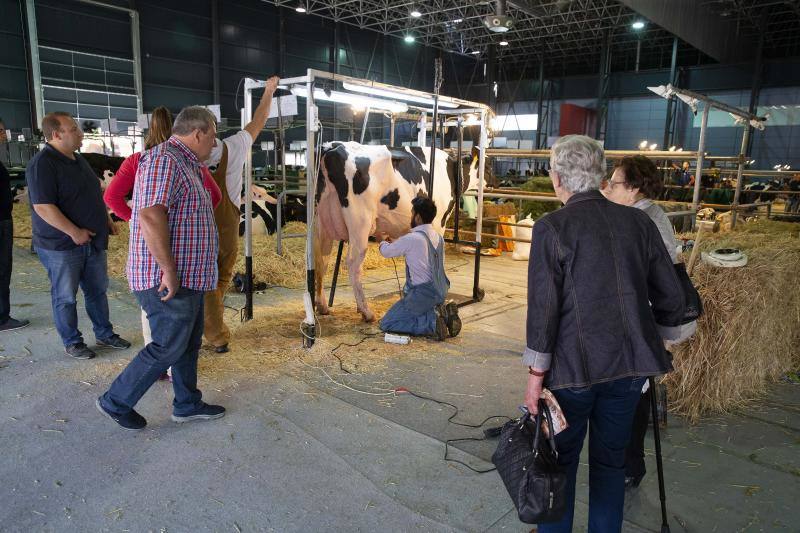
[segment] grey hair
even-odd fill
[[[606,166],[603,148],[599,142],[589,137],[581,135],[569,135],[559,138],[551,149],[550,166],[557,173],[561,180],[561,185],[567,192],[576,193],[599,189],[606,170]]]
[[[175,119],[172,128],[172,134],[180,136],[185,136],[190,134],[196,130],[200,130],[204,133],[208,132],[209,128],[216,126],[216,118],[209,110],[201,106],[190,106],[183,108]]]

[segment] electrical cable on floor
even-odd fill
[[[505,415],[494,415],[486,418],[478,424],[469,424],[455,421],[454,418],[459,415],[460,410],[456,405],[430,397],[415,393],[403,387],[397,387],[394,392],[408,394],[422,400],[426,400],[451,407],[454,411],[452,415],[447,420],[447,422],[456,425],[476,429],[482,428],[489,420],[500,418],[510,421],[513,419]],[[495,466],[489,469],[479,470],[459,460],[455,459],[449,457],[449,449],[452,443],[469,441],[472,442],[478,442],[487,440],[488,436],[478,438],[469,437],[445,440],[445,449],[443,459],[448,462],[454,462],[462,465],[476,473],[487,473],[496,470]]]

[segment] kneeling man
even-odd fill
[[[458,316],[456,304],[451,302],[445,305],[445,298],[450,285],[444,269],[444,240],[431,226],[437,211],[435,204],[427,197],[416,197],[412,202],[411,232],[393,241],[385,237],[378,247],[383,256],[389,258],[404,256],[406,263],[406,282],[403,292],[403,297],[387,311],[380,323],[381,330],[416,335],[431,335],[438,340],[444,340],[448,335],[454,337],[460,332],[461,322]]]

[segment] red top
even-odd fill
[[[123,220],[130,221],[133,212],[127,203],[126,198],[132,194],[137,170],[142,152],[136,152],[124,160],[111,182],[106,189],[104,195],[104,200],[109,209],[117,216]],[[213,208],[217,206],[221,199],[221,191],[205,165],[201,165],[201,170],[203,177],[203,186],[210,192]]]

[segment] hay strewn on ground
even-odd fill
[[[666,377],[671,408],[695,421],[701,416],[729,412],[763,395],[768,384],[775,381],[785,373],[800,368],[800,225],[765,220],[741,225],[734,233],[705,234],[700,245],[702,252],[724,247],[738,248],[748,255],[749,262],[745,267],[729,269],[714,267],[698,262],[692,277],[703,299],[705,314],[699,321],[697,335],[689,342],[673,350],[675,371]],[[692,234],[683,234],[683,238],[694,238]]]
[[[283,256],[276,254],[276,237],[267,235],[253,235],[253,264],[255,280],[269,284],[291,288],[298,288],[304,285],[306,277],[305,254],[305,238],[286,239],[283,243]],[[128,254],[129,227],[126,222],[117,222],[118,235],[110,237],[108,252],[108,272],[110,277],[126,280],[125,269]],[[21,204],[15,204],[13,212],[15,243],[19,246],[28,246],[31,235],[31,224],[29,206]],[[392,261],[381,256],[375,244],[370,244],[363,265],[364,270],[383,269],[394,269]],[[284,233],[306,233],[306,224],[297,222],[289,222],[284,229]],[[244,272],[244,238],[240,242],[240,256],[233,272]],[[347,244],[343,253],[342,269],[340,273],[340,284],[347,280],[347,269],[345,261],[347,250]],[[405,264],[401,257],[395,260],[399,275],[403,275]],[[331,278],[336,252],[335,244],[327,276]]]

